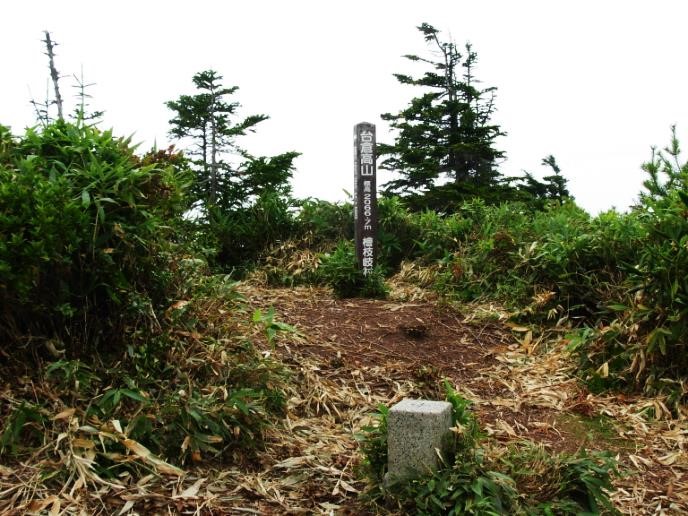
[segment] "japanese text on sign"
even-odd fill
[[[377,213],[375,151],[375,125],[366,123],[356,124],[354,143],[355,161],[354,159],[355,171],[354,210],[357,255],[360,269],[364,275],[370,274],[376,265]]]

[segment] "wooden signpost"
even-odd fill
[[[355,179],[354,192],[354,207],[355,241],[357,255],[359,266],[364,275],[369,275],[377,264],[377,220],[378,222],[376,191],[376,150],[375,124],[363,122],[354,126],[354,175]]]

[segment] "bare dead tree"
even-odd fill
[[[46,55],[49,57],[49,63],[50,73],[54,88],[55,94],[55,102],[58,112],[58,119],[63,120],[63,103],[59,88],[59,75],[55,65],[55,56],[54,49],[58,44],[52,41],[48,30],[44,31],[45,37],[43,41],[45,43],[47,51]]]

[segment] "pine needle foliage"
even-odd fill
[[[402,176],[386,184],[386,192],[399,193],[419,191],[428,193],[439,187],[438,180],[444,176],[455,186],[470,192],[495,185],[499,174],[496,169],[497,162],[505,154],[495,148],[496,139],[504,134],[498,126],[490,122],[495,109],[494,103],[495,87],[481,88],[475,74],[477,54],[468,42],[462,50],[452,41],[441,41],[439,31],[426,22],[417,27],[434,52],[433,58],[426,58],[415,55],[405,55],[408,60],[427,64],[431,70],[416,78],[402,74],[394,74],[401,84],[423,87],[426,92],[412,100],[407,108],[396,114],[385,113],[381,116],[399,133],[393,145],[380,145],[380,156],[386,156],[380,167],[396,171]]]

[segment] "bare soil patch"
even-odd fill
[[[265,306],[273,306],[281,320],[292,325],[307,338],[290,345],[293,350],[308,354],[322,364],[323,372],[332,377],[347,377],[352,370],[360,372],[369,384],[376,385],[381,375],[395,382],[411,381],[420,395],[440,396],[439,381],[446,378],[477,402],[477,412],[481,422],[489,427],[497,425],[509,433],[541,442],[558,451],[576,452],[587,438],[579,432],[568,432],[566,427],[558,424],[559,408],[548,403],[529,404],[528,400],[519,400],[508,380],[511,371],[501,367],[498,357],[518,345],[516,337],[509,327],[498,321],[472,318],[463,315],[454,308],[431,302],[396,303],[383,300],[352,299],[334,300],[327,290],[312,289],[292,290],[266,290],[259,294],[253,291],[252,300]],[[566,379],[567,389],[577,392],[577,382]],[[382,396],[394,386],[384,383],[379,385]],[[590,443],[594,449],[605,443]]]

